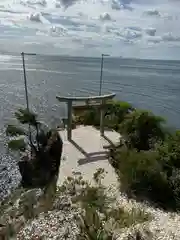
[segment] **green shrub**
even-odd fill
[[[122,228],[129,227],[138,223],[143,223],[151,219],[151,218],[150,214],[146,213],[143,209],[133,208],[129,211],[126,210],[121,207],[117,208],[115,208],[109,209],[111,210],[107,212],[107,219],[108,219],[112,218],[118,227],[118,228]]]
[[[178,192],[176,187],[177,194],[175,194],[173,187],[173,181],[168,177],[166,172],[164,171],[163,166],[159,160],[158,162],[158,152],[154,151],[142,151],[138,152],[134,149],[130,150],[123,148],[122,149],[118,149],[110,159],[112,165],[114,166],[119,177],[121,190],[125,192],[130,196],[140,197],[140,199],[147,199],[155,203],[159,206],[165,208],[177,208],[178,198]],[[177,182],[175,180],[174,185],[175,187],[175,181],[177,186]]]
[[[113,209],[109,212],[107,216],[100,216],[96,210],[97,209],[91,208],[86,208],[84,214],[81,214],[78,218],[77,216],[77,221],[80,231],[79,235],[77,239],[80,240],[109,240],[116,239],[118,238],[113,236],[116,234],[114,233],[123,228],[130,227],[138,223],[142,223],[149,220],[150,218],[149,214],[143,212],[143,211],[135,209],[132,209],[132,212],[128,213],[130,212],[125,211],[121,208],[117,209]],[[126,239],[146,240],[150,238],[144,238],[141,233],[140,234],[137,230],[133,235],[127,237]]]
[[[124,120],[125,116],[133,110],[133,108],[130,103],[119,101],[115,101],[113,100],[108,103],[106,107],[106,111],[105,116],[106,116],[105,121],[106,125],[107,125],[113,129],[117,131],[118,129],[118,125]]]
[[[94,174],[94,182],[93,186],[83,179],[81,175],[76,177],[68,177],[67,179],[59,189],[57,192],[57,196],[62,193],[71,196],[71,201],[76,205],[82,209],[81,215],[76,216],[76,220],[80,229],[79,235],[77,239],[86,240],[108,240],[113,239],[114,232],[117,230],[134,225],[138,223],[142,223],[149,220],[151,216],[147,213],[140,209],[134,208],[128,211],[122,207],[116,204],[116,198],[107,196],[107,189],[103,186],[101,181],[104,177],[104,169],[99,168]]]
[[[166,135],[165,139],[158,142],[154,145],[154,149],[147,151],[141,151],[135,149],[127,148],[129,146],[122,146],[115,149],[110,149],[110,161],[112,165],[115,169],[119,177],[122,190],[131,195],[139,196],[143,198],[148,199],[160,205],[161,207],[175,209],[180,209],[180,131],[174,132],[176,133]]]
[[[179,209],[180,207],[180,132],[178,131],[173,134],[168,136],[165,141],[164,141],[156,146],[157,156],[157,160],[162,166],[163,170],[166,174],[168,179],[168,181],[173,192],[176,203],[177,208]]]
[[[118,129],[118,126],[123,120],[126,115],[127,114],[132,110],[133,110],[132,106],[128,103],[127,102],[115,101],[109,101],[104,108],[105,108],[105,114],[104,123],[105,127],[108,127],[113,129],[116,130]],[[88,106],[86,110],[85,110],[80,113],[78,112],[77,116],[76,117],[76,122],[80,124],[88,125],[92,125],[98,127],[100,124],[100,108],[98,105],[97,107],[93,106]],[[76,112],[75,110],[75,114],[76,116]]]
[[[107,115],[111,115],[113,113],[119,118],[119,122],[123,121],[125,115],[133,110],[134,110],[134,109],[131,104],[127,102],[119,101],[111,100],[113,101],[109,101],[106,106],[106,111]]]
[[[100,217],[96,209],[92,208],[86,208],[85,211],[85,213],[80,215],[77,219],[77,221],[80,231],[78,238],[80,240],[112,240],[113,238],[113,232],[109,231],[104,228],[104,222]]]
[[[165,132],[162,127],[162,123],[166,122],[163,118],[156,116],[149,112],[137,110],[135,110],[128,114],[127,114],[124,120],[119,126],[119,130],[125,139],[129,148],[135,148],[138,150],[148,150],[153,147],[156,142],[160,140],[163,140],[165,136]]]
[[[84,180],[81,175],[77,177],[68,177],[60,188],[60,192],[63,192],[69,195],[71,195],[71,199],[73,203],[75,203],[79,205],[84,209],[88,207],[93,208],[97,210],[102,213],[103,212],[107,209],[110,203],[114,201],[114,199],[110,197],[108,197],[105,191],[105,187],[101,184],[101,180],[102,180],[104,176],[104,169],[98,169],[94,174],[95,185],[90,185],[89,182]]]
[[[80,118],[83,124],[86,125],[90,125],[99,126],[100,124],[100,117],[99,110],[95,107],[89,107],[89,109],[85,111],[84,112],[81,116],[81,118]]]
[[[156,150],[158,153],[158,162],[159,160],[162,164],[164,169],[164,171],[166,171],[168,176],[171,176],[174,168],[180,169],[180,131],[178,131],[173,134],[168,136],[164,141],[156,145]]]

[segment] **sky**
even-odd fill
[[[82,0],[0,0],[0,52],[14,52],[18,53],[23,51],[50,54],[55,54],[81,56],[91,56],[96,57],[104,53],[117,57],[143,58],[158,59],[180,59],[180,0]]]

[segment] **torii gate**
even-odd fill
[[[96,96],[82,97],[65,97],[57,96],[56,98],[61,102],[66,102],[67,104],[68,113],[67,126],[67,138],[70,142],[72,138],[72,116],[73,102],[83,102],[88,103],[92,101],[99,102],[101,107],[100,110],[100,132],[101,136],[104,136],[104,106],[106,105],[106,101],[114,98],[116,94],[114,93],[112,93],[112,94]],[[91,105],[90,103],[89,105]]]

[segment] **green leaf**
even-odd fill
[[[10,150],[19,151],[25,151],[26,147],[26,145],[24,139],[25,138],[20,138],[18,139],[14,139],[9,141],[8,146],[8,148],[12,149]]]
[[[26,135],[25,130],[19,127],[12,125],[9,124],[7,127],[6,131],[6,135],[9,136],[13,136]]]
[[[35,114],[31,112],[26,109],[19,109],[16,113],[15,111],[15,115],[18,121],[23,124],[29,124],[33,126],[37,126],[38,122],[37,123],[37,118],[36,114]]]

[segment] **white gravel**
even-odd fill
[[[34,220],[21,231],[18,235],[17,240],[21,240],[40,239],[54,239],[52,240],[59,239],[67,239],[76,240],[76,236],[78,232],[78,229],[74,219],[74,215],[78,213],[72,211],[68,213],[61,210],[61,211],[54,210],[49,212],[40,214],[38,218]]]
[[[38,239],[38,240],[42,239],[65,240],[63,239],[70,240],[76,240],[76,237],[79,232],[79,230],[77,226],[75,218],[79,213],[80,210],[73,208],[69,202],[69,198],[65,197],[61,198],[58,198],[58,202],[57,200],[54,205],[54,209],[51,210],[46,213],[41,213],[38,217],[27,224],[26,225],[19,233],[17,237],[17,240],[33,240]]]
[[[132,234],[133,236],[134,231],[140,230],[138,231],[142,233],[143,236],[145,233],[145,239],[147,240],[151,239],[150,240],[180,240],[180,214],[171,212],[167,212],[160,210],[161,209],[151,207],[148,203],[139,203],[134,200],[128,200],[126,196],[119,194],[118,199],[118,201],[121,205],[130,210],[134,207],[137,208],[142,209],[146,212],[150,213],[153,219],[143,224],[139,224],[127,230],[127,228],[124,233],[119,236],[118,240],[122,240],[127,239],[128,234]],[[145,232],[149,232],[146,236]],[[149,235],[149,238],[146,237]]]
[[[77,236],[79,231],[75,218],[81,211],[72,207],[67,196],[58,199],[54,205],[54,209],[46,213],[42,213],[35,219],[27,224],[21,231],[17,236],[17,240],[32,240],[39,239],[48,240],[54,239],[67,240],[78,240]],[[118,193],[117,198],[117,205],[124,206],[129,212],[132,208],[136,208],[144,209],[144,211],[150,213],[153,219],[149,221],[142,224],[138,224],[128,229],[124,229],[118,230],[115,234],[114,240],[133,240],[135,235],[134,233],[138,231],[141,232],[145,240],[180,240],[180,215],[177,213],[167,213],[159,209],[154,208],[145,203],[138,203],[134,200],[128,200],[126,196]]]

